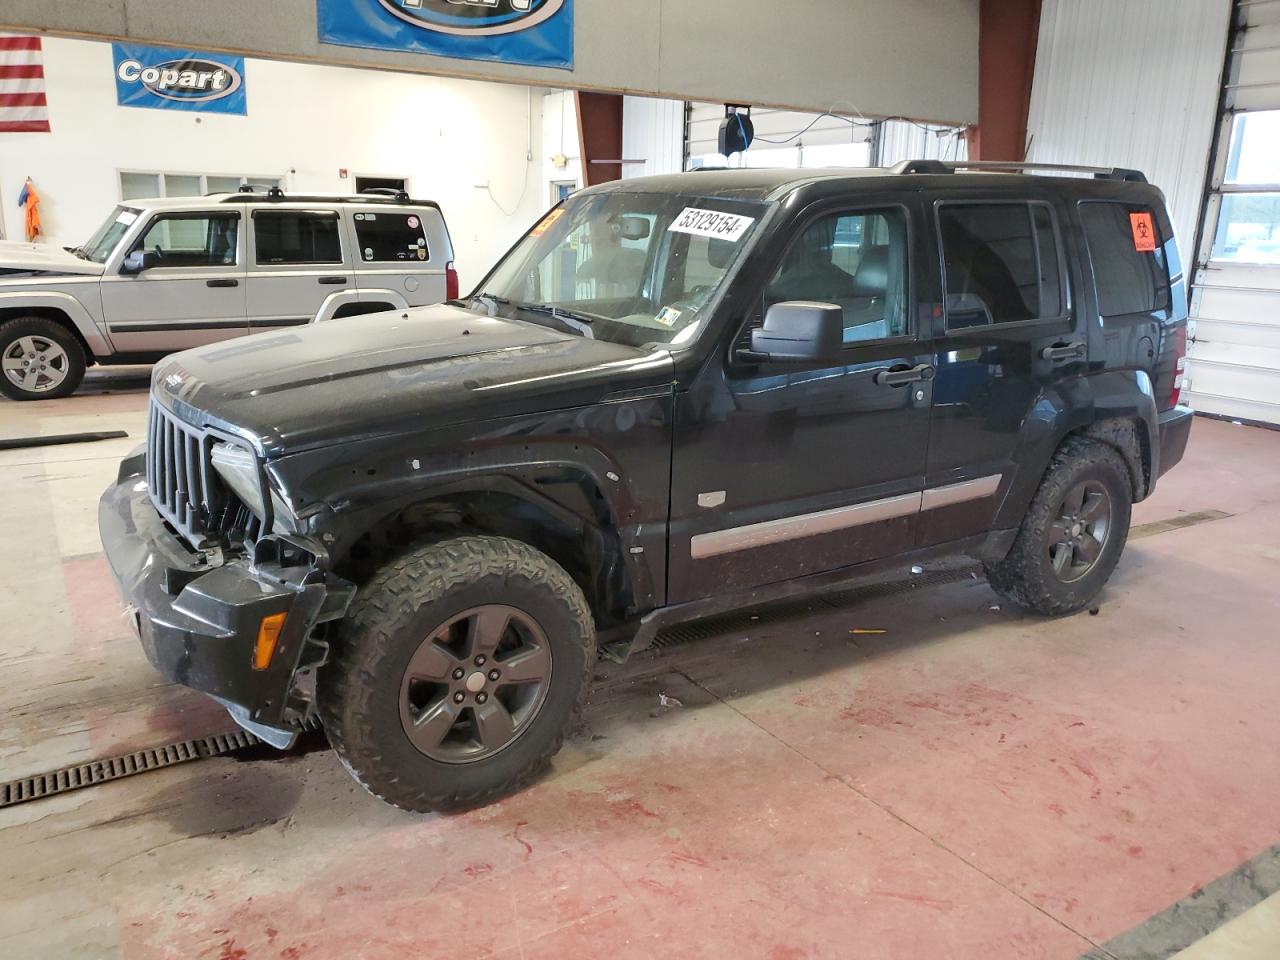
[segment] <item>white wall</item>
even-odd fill
[[[1189,263],[1215,121],[1231,4],[1224,0],[1044,0],[1028,126],[1030,161],[1139,168],[1166,193],[1185,262]]]
[[[541,210],[552,206],[550,184],[554,182],[573,182],[575,190],[583,187],[582,163],[576,99],[572,91],[547,91],[542,99],[542,166],[543,188],[541,194]]]
[[[355,179],[339,180],[339,168],[366,175],[409,176],[413,196],[439,201],[449,224],[463,289],[474,283],[548,205],[541,159],[542,91],[522,86],[256,60],[246,62],[248,117],[117,107],[110,44],[50,38],[44,44],[52,134],[0,134],[0,197],[5,237],[21,239],[21,211],[15,204],[24,177],[31,176],[41,195],[47,242],[62,245],[82,244],[119,199],[119,169],[282,177],[288,191],[351,192]]]

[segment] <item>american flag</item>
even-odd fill
[[[40,37],[0,34],[0,133],[13,132],[50,132],[42,55],[42,43]]]

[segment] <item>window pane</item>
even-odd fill
[[[1041,269],[1037,246],[1032,234],[1032,221],[1029,204],[1007,203],[1003,204],[945,204],[939,210],[945,268],[948,327],[954,329],[1059,316],[1061,310],[1056,303],[1049,304],[1046,312],[1041,305]],[[1056,262],[1047,266],[1057,270]]]
[[[165,197],[195,197],[202,195],[201,176],[165,174]]]
[[[429,256],[424,229],[419,216],[402,212],[383,212],[379,213],[354,213],[355,227],[363,261],[426,261]]]
[[[137,173],[120,173],[122,200],[149,199],[161,197],[160,178],[158,174]]]
[[[228,176],[210,176],[206,178],[208,192],[213,193],[237,193],[242,181],[240,177]]]
[[[1254,263],[1280,263],[1280,193],[1262,194],[1223,194],[1218,226],[1212,255],[1212,259]]]
[[[135,248],[156,254],[159,259],[157,267],[192,267],[233,265],[236,261],[236,245],[239,217],[234,214],[196,214],[165,216],[153,222]]]
[[[1082,202],[1079,207],[1094,275],[1100,314],[1105,317],[1131,313],[1145,313],[1167,309],[1169,300],[1168,275],[1161,246],[1164,239],[1157,237],[1156,250],[1147,252],[1137,250],[1131,214],[1145,214],[1156,222],[1151,210],[1145,207],[1109,202]]]
[[[765,307],[784,301],[805,300],[837,304],[844,312],[844,342],[849,343],[905,335],[907,331],[905,301],[906,259],[906,226],[900,210],[874,213],[830,216],[814,223],[792,244],[767,289]]]
[[[1232,138],[1229,150],[1226,180],[1231,183],[1266,184],[1280,184],[1280,111],[1242,112],[1233,121]]]
[[[338,263],[342,261],[337,212],[282,212],[257,212],[254,216],[257,264]]]

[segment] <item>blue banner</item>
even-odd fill
[[[319,39],[323,42],[351,46],[415,52],[454,58],[484,60],[569,69],[573,68],[573,0],[318,0]]]
[[[118,104],[123,106],[247,115],[244,58],[225,55],[135,45],[113,44],[113,51]]]

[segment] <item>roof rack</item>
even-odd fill
[[[1138,170],[1118,167],[1099,167],[1063,164],[1008,161],[965,161],[909,160],[898,163],[889,169],[896,174],[951,174],[961,170],[973,170],[985,172],[1006,172],[1039,171],[1085,173],[1092,174],[1095,179],[1102,179],[1144,183],[1148,181],[1144,174]]]
[[[228,195],[220,202],[228,204],[255,203],[344,203],[423,206],[439,209],[439,205],[436,201],[412,199],[403,191],[388,191],[384,188],[364,191],[359,194],[344,195],[330,194],[289,194],[277,187],[273,187],[266,193],[240,192]]]

